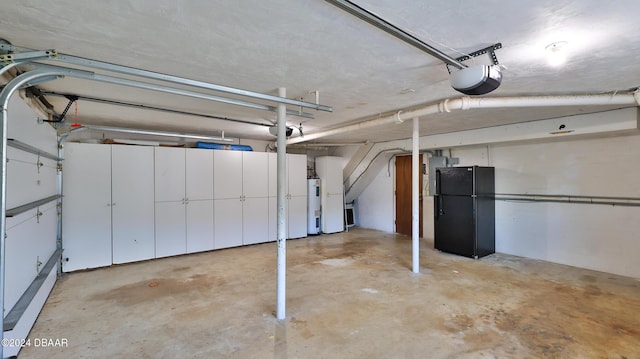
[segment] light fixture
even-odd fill
[[[553,67],[557,67],[561,66],[565,64],[567,60],[566,51],[566,47],[568,43],[567,41],[557,41],[559,42],[554,42],[546,46],[545,50],[547,53],[548,64]]]
[[[272,125],[274,126],[269,127],[269,130],[270,134],[277,137],[278,133],[278,130],[277,125]],[[287,126],[286,129],[286,137],[290,137],[291,136],[293,132],[293,128]]]

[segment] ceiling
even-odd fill
[[[318,91],[320,104],[333,106],[333,112],[312,111],[315,119],[288,116],[288,124],[296,127],[301,123],[305,133],[313,133],[460,96],[450,85],[446,66],[442,62],[322,0],[219,1],[199,0],[133,0],[129,1],[21,0],[0,3],[0,36],[15,45],[37,49],[55,49],[59,52],[277,96],[277,88],[285,87],[288,97],[313,102]],[[354,2],[454,58],[497,43],[503,44],[495,54],[504,68],[502,85],[486,97],[622,92],[640,85],[640,32],[637,24],[640,2],[633,0],[616,1],[596,0],[566,1],[562,0],[514,1],[482,0],[477,1],[449,0],[358,0]],[[264,140],[273,140],[266,127],[276,121],[276,113],[198,99],[70,78],[37,85],[42,90],[152,106],[251,122],[247,124],[204,117],[98,103],[83,99],[69,113],[67,120],[87,124],[217,135],[223,130],[230,137]],[[569,107],[479,110],[435,115],[421,119],[420,135],[450,132],[604,110],[612,107]],[[412,137],[410,121],[401,125],[392,125],[320,138],[313,142],[345,142],[380,141]],[[546,45],[565,40],[566,65],[559,67],[548,65]],[[60,114],[68,102],[65,98],[51,95],[46,97]],[[475,57],[476,63],[489,63],[488,56]]]

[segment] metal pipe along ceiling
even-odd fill
[[[480,98],[467,96],[459,98],[448,99],[413,110],[401,111],[391,115],[315,133],[308,133],[303,137],[290,138],[286,144],[294,144],[345,133],[404,121],[416,117],[421,117],[441,113],[451,112],[455,110],[467,110],[485,108],[514,108],[537,107],[577,106],[586,105],[609,105],[640,106],[640,89],[632,93],[611,95],[607,94],[578,95],[562,96],[534,96],[500,97],[496,98],[484,97]]]

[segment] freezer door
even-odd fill
[[[436,171],[436,190],[438,195],[454,195],[469,196],[473,194],[473,185],[474,167],[449,167],[445,168],[438,168]]]
[[[440,195],[434,198],[435,212],[435,236],[434,245],[436,249],[446,252],[474,258],[475,254],[475,249],[474,197],[466,196],[454,196]]]
[[[488,196],[493,197],[495,192],[495,169],[492,167],[475,167],[476,185],[476,195],[483,196]]]

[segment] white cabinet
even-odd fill
[[[276,239],[270,237],[271,223],[276,224],[275,211],[275,190],[271,198],[269,178],[271,155],[263,152],[219,151],[180,148],[85,144],[70,143],[66,145],[64,168],[64,213],[63,217],[64,265],[65,271],[108,266],[114,263],[122,263],[265,242]],[[306,156],[288,156],[290,181],[288,197],[289,238],[306,236]]]
[[[307,236],[307,184],[306,180],[307,176],[307,155],[287,154],[287,184],[286,188],[287,192],[286,196],[287,202],[287,238],[299,238]],[[277,238],[277,153],[269,153],[269,223],[268,236],[270,241],[275,241]]]
[[[214,158],[215,237],[215,248],[225,248],[249,244],[262,243],[268,241],[268,158],[267,153],[257,152],[229,151],[214,151]]]
[[[321,229],[323,233],[331,233],[342,232],[344,229],[344,210],[342,157],[323,156],[315,158],[316,172],[321,181]]]
[[[106,145],[69,143],[65,145],[63,168],[64,179],[63,184],[63,213],[62,217],[63,233],[63,271],[69,271],[112,265],[111,218],[111,147]]]
[[[215,215],[214,234],[214,247],[218,249],[238,246],[242,245],[242,205],[241,201],[242,191],[242,152],[238,151],[213,151],[214,155],[214,209]]]
[[[307,236],[307,155],[289,154],[287,157],[288,197],[288,238],[299,238]]]
[[[191,253],[205,251],[214,249],[214,207],[213,200],[189,200],[186,206],[186,249],[187,253]]]
[[[210,250],[214,249],[214,215],[213,188],[214,174],[213,151],[206,149],[186,149],[185,186],[186,224],[186,252],[190,253]]]
[[[243,172],[242,165],[243,153],[240,151],[229,151],[219,150],[214,152],[214,199],[226,199],[235,198],[239,199],[242,194],[242,170]]]
[[[186,236],[185,238],[186,226],[185,207],[183,202],[166,201],[168,202],[155,202],[155,223],[156,233],[155,237],[156,253],[156,258],[164,257],[182,254],[186,253]]]
[[[112,237],[113,263],[124,263],[155,258],[154,229],[154,151],[152,147],[117,145],[111,145],[111,162],[112,174],[111,179],[112,217]]]
[[[210,250],[214,249],[214,216],[213,193],[213,154],[211,150],[158,147],[155,151],[156,211],[156,257],[162,257]]]
[[[154,182],[153,147],[67,143],[65,146],[63,166],[63,249],[63,270],[68,271],[106,266],[116,263],[123,263],[154,258],[155,253],[154,232]]]
[[[242,165],[243,169],[242,173],[243,203],[243,245],[259,243],[263,243],[268,241],[268,220],[269,206],[268,196],[269,192],[268,171],[268,153],[262,152],[243,152]]]
[[[185,150],[181,148],[155,147],[155,257],[163,257],[182,254],[186,253],[186,224],[185,201]]]
[[[181,148],[159,147],[155,147],[155,202],[180,201],[184,201],[185,197],[185,149]]]
[[[263,243],[269,241],[268,235],[269,221],[269,200],[267,196],[259,198],[245,198],[243,202],[243,226],[242,230],[243,234],[243,245],[247,245],[259,243]]]
[[[215,249],[219,249],[239,246],[242,245],[242,204],[239,198],[233,198],[231,199],[218,199],[214,200],[215,224],[214,223],[215,228],[214,243]]]

